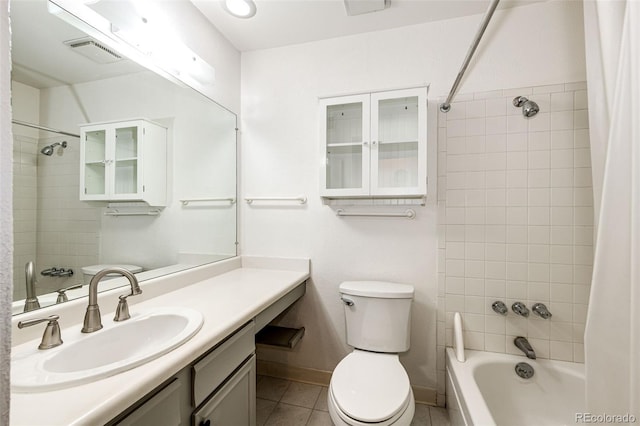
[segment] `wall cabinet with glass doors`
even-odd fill
[[[321,170],[321,196],[328,198],[397,198],[401,197],[414,198],[426,196],[426,178],[427,88],[414,88],[409,89],[321,99],[321,149],[324,160]]]
[[[166,206],[167,131],[165,127],[144,119],[103,123],[94,123],[81,126],[80,171],[80,199],[90,201],[143,201],[152,206]]]

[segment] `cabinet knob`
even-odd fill
[[[364,146],[368,145],[368,141],[364,141],[363,144],[364,145],[366,145]]]
[[[376,145],[377,143],[377,141],[372,141],[372,145]]]

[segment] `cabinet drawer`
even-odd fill
[[[197,407],[249,356],[255,351],[254,336],[254,323],[252,321],[237,332],[222,344],[202,359],[193,365],[193,391],[194,405]]]

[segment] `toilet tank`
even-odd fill
[[[411,305],[415,289],[411,285],[388,282],[374,281],[348,281],[341,284],[339,288],[345,311],[347,343],[355,348],[377,352],[394,353],[407,351],[410,346],[410,335]]]

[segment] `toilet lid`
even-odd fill
[[[411,390],[408,377],[396,354],[384,354],[360,351],[356,350],[343,359],[334,370],[331,380],[331,387],[335,401],[342,412],[352,418],[363,422],[378,423],[389,419],[405,408],[411,396]]]
[[[96,275],[100,271],[104,269],[117,267],[118,268],[122,268],[127,270],[133,273],[137,273],[142,271],[142,267],[137,265],[121,264],[100,264],[96,265],[85,266],[81,268],[83,273],[89,275]]]

